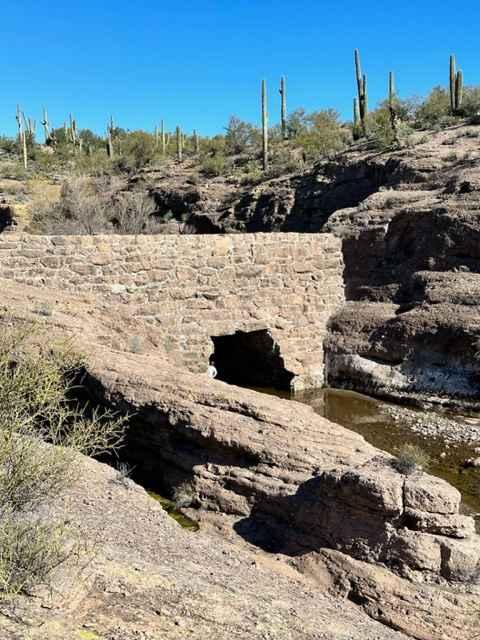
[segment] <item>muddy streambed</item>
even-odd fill
[[[443,478],[458,489],[462,493],[464,512],[480,514],[480,469],[464,468],[465,459],[480,457],[480,453],[475,453],[475,449],[480,447],[480,438],[475,441],[477,432],[480,433],[480,417],[451,415],[435,411],[415,409],[407,409],[354,392],[336,389],[324,389],[302,394],[296,394],[294,399],[310,406],[318,413],[324,417],[364,436],[367,441],[378,448],[395,455],[401,446],[407,443],[418,445],[429,455],[430,461],[427,471],[432,474]],[[287,398],[294,398],[288,394],[269,389],[256,389],[256,390]],[[468,443],[458,441],[462,432],[466,434]],[[456,443],[449,434],[456,432]],[[477,515],[477,522],[480,526],[480,520]]]

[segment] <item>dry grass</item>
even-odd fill
[[[396,458],[393,463],[395,468],[401,473],[405,475],[409,475],[416,471],[426,470],[430,463],[430,458],[426,452],[422,448],[417,445],[407,443],[401,446],[397,451]]]

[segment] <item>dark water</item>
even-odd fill
[[[394,455],[402,445],[409,443],[418,445],[430,456],[430,462],[427,471],[446,480],[461,492],[465,512],[480,513],[480,469],[464,469],[463,464],[466,458],[476,457],[472,447],[461,445],[457,447],[451,445],[447,448],[443,440],[423,436],[402,425],[385,412],[386,403],[355,392],[333,389],[325,389],[293,396],[270,389],[255,389],[260,391],[286,398],[294,399],[310,406],[319,414],[343,426],[364,436],[369,443]],[[418,410],[423,419],[428,418],[429,412]],[[439,456],[445,452],[444,458]]]
[[[163,496],[153,491],[148,490],[148,494],[159,503],[166,512],[184,528],[193,531],[197,531],[199,527],[198,523],[186,516],[179,510],[176,507],[174,502]]]

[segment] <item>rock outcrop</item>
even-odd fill
[[[480,576],[480,538],[475,535],[473,519],[459,515],[460,493],[443,481],[421,472],[406,477],[397,471],[392,457],[367,444],[362,437],[328,421],[305,406],[206,380],[201,383],[165,368],[161,379],[153,362],[137,362],[134,356],[111,357],[100,366],[88,370],[86,385],[95,401],[133,415],[127,446],[128,457],[144,479],[174,491],[189,491],[192,506],[221,512],[238,517],[236,529],[244,537],[278,552],[295,555],[329,546],[368,562],[380,562],[402,575],[423,581],[475,582]]]
[[[480,397],[478,353],[478,290],[480,286],[480,197],[480,153],[478,149],[478,127],[463,124],[426,137],[411,149],[383,155],[384,168],[395,161],[405,169],[401,174],[392,170],[381,188],[356,206],[338,210],[330,216],[323,228],[342,238],[345,267],[346,296],[351,302],[331,323],[329,383],[403,400],[420,399],[466,406],[477,404]],[[355,324],[356,333],[346,337]]]
[[[218,538],[213,541],[209,536],[184,530],[140,487],[129,481],[122,481],[112,468],[84,458],[82,478],[57,507],[57,513],[68,517],[71,529],[82,537],[85,553],[80,564],[71,563],[56,573],[53,591],[41,591],[0,603],[0,637],[5,640],[173,640],[214,638],[219,640],[281,638],[297,640],[401,640],[407,637],[371,620],[355,605],[332,595],[295,570],[280,562],[272,562],[242,550]]]
[[[244,579],[240,567],[249,555],[235,556],[232,566],[219,560],[227,544],[207,536],[198,544],[170,527],[163,534],[158,514],[152,515],[151,502],[137,493],[123,505],[117,489],[105,487],[115,475],[92,463],[78,495],[75,517],[93,533],[100,528],[108,532],[105,556],[94,571],[97,578],[88,597],[65,594],[70,607],[60,606],[45,628],[54,637],[55,623],[64,632],[83,619],[96,632],[130,640],[139,629],[149,639],[162,630],[166,638],[178,636],[175,620],[199,633],[212,623],[219,638],[234,637],[233,628],[241,629],[242,637],[261,638],[262,634],[289,638],[357,638],[351,628],[318,628],[322,597],[328,601],[327,588],[364,607],[369,615],[419,638],[455,637],[458,629],[471,632],[475,594],[478,599],[479,538],[473,531],[471,518],[459,515],[460,494],[447,483],[423,473],[405,476],[396,471],[392,457],[372,447],[360,436],[322,418],[306,406],[248,391],[180,370],[156,353],[124,353],[130,329],[142,330],[137,320],[96,307],[93,299],[81,301],[61,293],[2,282],[7,307],[2,314],[11,322],[35,319],[52,335],[73,335],[84,350],[87,364],[84,383],[91,399],[131,415],[125,454],[136,466],[139,480],[179,493],[199,517],[227,518],[235,533],[232,538],[267,562],[277,552],[279,573],[296,579],[294,588],[269,571],[265,581],[256,574]],[[249,602],[228,599],[230,614],[222,606],[209,613],[215,597],[199,600],[205,592],[205,580],[216,581],[215,598],[231,587]],[[259,621],[250,599],[257,593],[268,593],[269,627],[257,628],[240,619]],[[392,584],[385,610],[378,604],[379,592],[364,576],[390,576]],[[270,604],[278,597],[290,611],[303,600],[315,601],[316,615],[305,609],[298,622],[285,618],[285,608]],[[25,618],[45,621],[41,608],[32,613],[30,600],[25,605]],[[304,570],[310,582],[306,592],[298,584],[306,585],[291,566]],[[408,597],[414,621],[401,615]],[[37,313],[49,299],[52,304],[50,314]],[[360,627],[360,637],[370,638],[368,627]],[[203,578],[187,576],[186,565]],[[116,348],[104,337],[115,334]],[[442,607],[446,600],[450,605],[448,617]],[[237,572],[230,583],[227,577],[232,570]],[[427,607],[429,618],[420,626]],[[153,585],[148,576],[160,576]],[[345,589],[346,580],[351,580],[352,589]]]

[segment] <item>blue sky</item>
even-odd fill
[[[433,1],[393,3],[366,1],[358,2],[259,0],[190,1],[112,0],[82,0],[78,2],[2,0],[0,54],[0,133],[12,135],[15,131],[15,107],[18,101],[26,113],[40,121],[42,104],[47,105],[53,125],[60,126],[70,111],[76,115],[79,125],[103,132],[110,112],[121,127],[152,129],[162,117],[171,130],[177,125],[209,136],[221,130],[232,113],[253,122],[259,119],[260,79],[266,78],[269,86],[271,122],[279,120],[278,82],[282,73],[288,77],[288,110],[301,106],[309,110],[334,107],[349,119],[355,88],[352,50],[359,46],[369,81],[371,106],[384,97],[389,69],[395,70],[400,95],[424,95],[434,84],[447,84],[449,54],[455,52],[467,84],[480,84],[480,10],[476,2],[466,0],[457,6]]]

